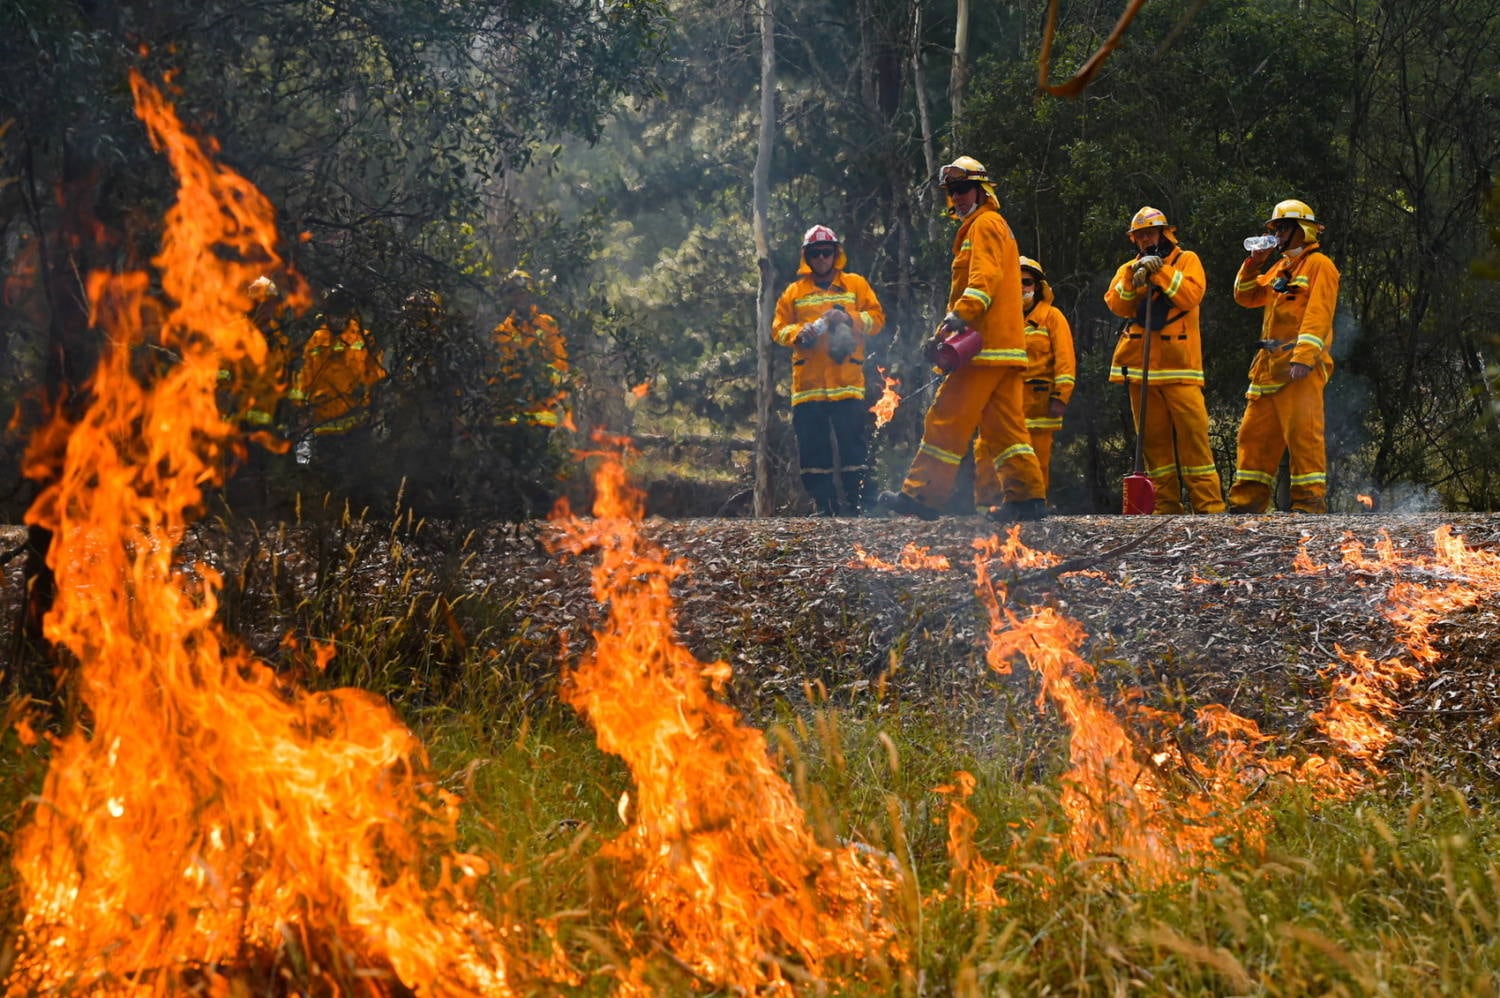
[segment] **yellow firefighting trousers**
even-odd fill
[[[1193,384],[1172,383],[1150,386],[1144,433],[1144,462],[1155,489],[1154,514],[1183,514],[1182,489],[1186,484],[1192,511],[1199,513],[1222,513],[1226,509],[1221,483],[1208,439],[1208,417],[1201,387]],[[1140,405],[1140,383],[1132,380],[1129,384],[1133,418],[1139,423]]]
[[[1290,451],[1290,493],[1292,510],[1307,513],[1326,513],[1327,468],[1325,443],[1324,388],[1328,377],[1320,365],[1301,380],[1291,381],[1275,392],[1249,399],[1238,433],[1236,474],[1228,497],[1232,509],[1262,513],[1268,509],[1282,455]]]
[[[1050,412],[1052,382],[1028,383],[1023,387],[1025,424],[1040,467],[1044,498],[1050,490],[1050,463],[1054,437],[1062,424],[1062,416],[1052,416]],[[993,464],[993,451],[980,437],[975,441],[975,504],[980,508],[1002,504],[1004,498],[998,475]]]
[[[985,444],[987,461],[998,475],[1003,500],[1012,502],[1043,498],[1045,494],[1041,470],[1025,424],[1022,400],[1023,368],[969,365],[947,375],[926,415],[922,441],[905,479],[902,491],[929,506],[942,507],[953,490],[957,472],[977,427]]]

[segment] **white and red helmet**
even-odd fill
[[[804,250],[810,246],[819,244],[838,245],[839,239],[831,228],[824,225],[819,224],[811,227],[804,233],[802,244]]]

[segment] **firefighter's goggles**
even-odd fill
[[[808,259],[827,257],[831,257],[835,255],[836,249],[832,246],[817,246],[808,248],[803,252]]]

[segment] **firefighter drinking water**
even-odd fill
[[[1277,239],[1276,247],[1250,251],[1238,272],[1234,295],[1237,304],[1263,310],[1258,353],[1251,364],[1246,406],[1238,432],[1236,473],[1229,495],[1231,513],[1259,513],[1268,510],[1282,454],[1289,453],[1291,509],[1299,513],[1326,513],[1327,470],[1324,429],[1324,390],[1333,369],[1331,349],[1340,273],[1319,245],[1324,226],[1307,203],[1292,199],[1277,203],[1265,225]],[[1277,251],[1281,256],[1263,274],[1261,270]]]
[[[1199,312],[1206,285],[1204,270],[1197,254],[1179,246],[1175,229],[1162,211],[1146,205],[1133,215],[1126,235],[1138,252],[1119,267],[1104,296],[1106,306],[1125,321],[1112,360],[1110,382],[1127,384],[1136,421],[1142,435],[1145,467],[1155,491],[1154,514],[1184,513],[1183,488],[1194,513],[1222,513],[1225,508],[1220,479],[1209,442]],[[1144,368],[1145,336],[1152,336],[1148,370]],[[1140,420],[1143,392],[1148,393],[1144,426]]]
[[[792,418],[797,441],[802,483],[820,516],[859,515],[863,508],[868,471],[868,412],[865,403],[865,343],[885,325],[884,311],[867,280],[847,270],[847,255],[832,228],[819,224],[804,232],[797,278],[781,293],[776,306],[771,334],[777,343],[792,348]]]

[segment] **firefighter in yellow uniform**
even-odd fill
[[[335,438],[369,428],[374,387],[388,375],[379,359],[372,336],[361,325],[351,294],[340,286],[325,293],[321,323],[303,347],[301,364],[288,397],[303,409],[301,424],[315,438]],[[305,462],[310,451],[304,448],[299,453],[299,461]]]
[[[500,358],[500,381],[507,389],[495,418],[496,425],[528,425],[552,430],[561,425],[572,429],[571,414],[567,408],[569,360],[565,341],[555,319],[532,304],[516,306],[495,328],[493,334]]]
[[[792,349],[792,416],[798,447],[801,481],[820,516],[839,516],[839,488],[843,491],[844,512],[857,516],[862,512],[868,475],[868,418],[864,369],[866,341],[883,327],[886,314],[866,279],[847,270],[847,255],[832,228],[815,224],[804,233],[797,279],[782,292],[776,305],[771,335],[776,342]]]
[[[1028,362],[1024,332],[1019,251],[1009,226],[1000,212],[994,187],[982,163],[966,155],[941,168],[938,182],[949,198],[950,214],[961,220],[954,239],[948,311],[928,345],[930,351],[945,336],[972,327],[982,336],[977,355],[947,375],[925,417],[923,436],[899,494],[883,496],[881,505],[896,514],[935,520],[954,487],[958,468],[977,429],[984,436],[1005,502],[990,511],[991,518],[1003,522],[1041,519],[1047,515],[1042,473],[1025,424],[1022,379]]]
[[[1025,338],[1028,361],[1024,377],[1024,408],[1026,427],[1041,470],[1044,495],[1050,486],[1050,462],[1054,436],[1061,428],[1065,411],[1072,395],[1076,379],[1076,360],[1070,323],[1054,304],[1054,295],[1040,262],[1023,255],[1020,259],[1023,307],[1025,311]],[[992,452],[981,436],[976,442],[976,504],[985,507],[1000,504],[1004,498],[994,469]]]
[[[1129,320],[1121,332],[1112,360],[1110,382],[1128,384],[1135,421],[1140,425],[1143,381],[1148,382],[1143,445],[1144,460],[1155,491],[1155,514],[1184,513],[1182,492],[1185,485],[1193,513],[1222,513],[1225,507],[1220,479],[1209,442],[1199,313],[1206,286],[1204,271],[1197,254],[1178,246],[1174,228],[1160,210],[1146,206],[1133,215],[1127,235],[1137,248],[1137,255],[1119,267],[1103,298],[1111,312]],[[1142,372],[1146,335],[1152,336],[1148,371]]]
[[[261,332],[266,344],[265,356],[260,364],[254,365],[245,357],[234,367],[221,367],[218,373],[220,402],[223,411],[250,433],[274,429],[277,405],[286,392],[290,353],[290,346],[278,314],[280,291],[270,277],[262,276],[249,284],[246,290],[252,305],[250,319]]]
[[[1334,367],[1331,352],[1340,275],[1333,261],[1319,248],[1323,226],[1307,203],[1292,199],[1277,203],[1265,225],[1278,239],[1277,247],[1252,252],[1240,267],[1233,295],[1238,305],[1263,309],[1260,348],[1251,365],[1246,407],[1238,433],[1236,474],[1229,494],[1230,510],[1237,513],[1258,513],[1268,510],[1282,454],[1289,452],[1291,508],[1297,512],[1326,514],[1327,470],[1324,431],[1324,390]],[[1273,252],[1280,258],[1263,274],[1259,272]]]

